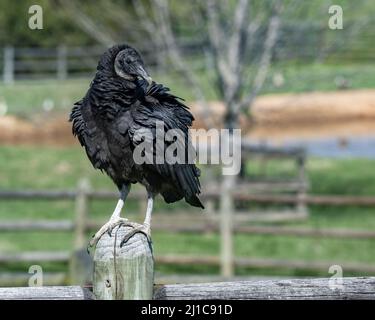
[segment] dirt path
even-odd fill
[[[312,138],[334,136],[375,135],[375,90],[350,90],[334,92],[321,92],[298,94],[283,94],[259,96],[253,107],[254,125],[250,126],[243,118],[241,122],[247,136],[258,139],[281,140],[295,137]],[[11,116],[0,117],[0,144],[38,144],[69,145],[77,143],[71,133],[71,125],[67,120],[67,115],[56,115],[52,117],[41,117],[31,122]],[[210,106],[217,120],[224,113],[224,106],[219,102],[211,102]],[[199,114],[202,109],[195,103],[191,103],[191,108],[197,119],[194,127],[204,127]]]

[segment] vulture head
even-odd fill
[[[127,47],[119,52],[117,54],[114,61],[114,68],[116,75],[126,80],[134,82],[138,84],[146,89],[152,84],[152,79],[149,75],[145,69],[143,60],[140,55],[136,50],[131,47]]]

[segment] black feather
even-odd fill
[[[96,74],[85,97],[76,103],[71,111],[70,118],[72,125],[73,134],[77,136],[81,145],[85,148],[87,155],[94,167],[105,171],[119,188],[128,183],[142,183],[150,192],[161,193],[167,203],[178,201],[183,198],[191,205],[204,208],[198,197],[201,191],[199,181],[200,171],[195,165],[190,163],[162,164],[135,164],[133,157],[133,150],[142,142],[137,135],[138,130],[151,130],[154,144],[156,137],[156,121],[164,121],[164,131],[171,129],[179,129],[183,134],[185,151],[194,150],[188,138],[188,131],[194,119],[188,108],[181,99],[171,94],[168,88],[154,82],[148,89],[143,91],[144,83],[140,83],[137,79],[126,79],[117,75],[114,67],[116,56],[123,50],[132,49],[127,45],[119,45],[111,48],[100,58]],[[171,142],[164,141],[166,148]],[[134,55],[140,55],[134,49]]]

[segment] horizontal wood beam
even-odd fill
[[[58,190],[6,190],[5,192],[3,189],[0,193],[0,199],[14,199],[33,200],[37,199],[50,200],[55,200],[74,199],[76,195],[76,191]]]
[[[10,221],[4,220],[0,220],[0,231],[70,231],[74,229],[74,222],[67,220],[59,220],[61,221],[53,220],[8,220]]]
[[[306,157],[306,150],[301,147],[275,147],[263,145],[255,145],[248,140],[244,140],[241,144],[242,153],[248,153],[252,155],[258,154],[262,156],[277,157],[277,158],[288,157]]]
[[[229,279],[220,275],[210,274],[165,274],[155,273],[155,284],[159,285],[181,283],[200,283],[213,282],[232,281],[267,280],[272,279],[274,280],[287,279],[290,277],[282,276],[235,276]],[[0,272],[0,287],[9,287],[14,286],[18,287],[25,286],[28,284],[31,274],[24,272]],[[43,286],[57,286],[67,284],[68,276],[68,272],[43,272]]]
[[[157,286],[154,289],[154,300],[174,300],[178,299],[187,300],[207,300],[220,299],[237,300],[241,299],[250,300],[287,300],[285,299],[312,300],[326,299],[335,300],[356,300],[358,299],[375,300],[375,277],[348,277],[344,278],[337,278],[334,282],[329,278],[303,279],[267,280],[258,280],[202,283],[190,284],[172,284]],[[95,298],[89,289],[76,286],[46,286],[38,287],[0,288],[0,300],[32,300],[36,299],[49,300],[90,300]]]
[[[32,274],[25,272],[0,272],[0,287],[3,286],[7,287],[12,286],[23,286],[27,285]],[[66,283],[68,276],[66,272],[43,272],[43,285],[46,286],[60,285]]]
[[[251,182],[247,185],[242,185],[240,190],[232,193],[235,200],[250,201],[260,203],[293,204],[300,202],[307,204],[316,205],[347,206],[347,205],[358,206],[375,206],[375,196],[358,196],[336,195],[301,195],[269,194],[262,194],[250,193],[253,191]],[[76,191],[59,191],[39,190],[35,191],[31,190],[16,190],[12,191],[0,191],[0,199],[14,200],[18,199],[27,200],[55,200],[74,199],[77,195]],[[117,199],[119,195],[115,192],[102,190],[92,191],[87,193],[87,197],[98,199]],[[202,199],[218,199],[220,196],[220,191],[216,190],[208,190],[202,195]],[[144,191],[139,190],[129,193],[129,199],[143,200],[147,198]],[[254,184],[254,189],[267,189],[265,184]]]
[[[369,230],[357,230],[341,228],[319,228],[297,227],[271,226],[264,226],[244,225],[244,223],[255,221],[266,221],[266,217],[262,218],[260,214],[254,217],[252,213],[237,217],[236,213],[234,216],[234,231],[237,233],[265,235],[278,235],[293,236],[314,237],[337,238],[360,239],[375,239],[375,231]],[[152,229],[154,231],[166,231],[176,233],[193,233],[216,232],[219,230],[218,221],[206,216],[197,216],[195,217],[191,214],[183,214],[173,215],[173,219],[163,214],[155,214]],[[102,226],[104,222],[89,221],[87,225],[89,230],[96,230]],[[298,215],[295,211],[294,214],[286,212],[284,217],[297,219]],[[280,219],[272,214],[272,221],[282,221],[282,217],[285,213],[279,213]],[[262,215],[267,217],[268,213]],[[301,216],[301,219],[306,218]],[[0,228],[1,231],[1,223]]]
[[[375,274],[375,265],[370,264],[346,261],[324,261],[292,260],[275,259],[265,258],[258,258],[236,257],[234,261],[236,267],[253,268],[267,268],[305,270],[316,270],[326,272],[328,272],[329,267],[333,265],[340,265],[344,271],[351,272],[357,272]],[[179,265],[197,264],[215,266],[219,266],[220,262],[219,257],[215,256],[202,255],[202,256],[179,255],[167,254],[169,255],[155,256],[156,263],[164,264]]]
[[[375,274],[375,265],[356,262],[334,261],[318,261],[296,260],[289,260],[262,258],[235,257],[235,266],[240,267],[265,268],[283,268],[301,270],[312,270],[327,271],[331,265],[341,265],[344,271],[368,273]],[[0,263],[8,262],[29,262],[34,261],[39,262],[46,261],[65,262],[69,261],[71,254],[68,252],[60,251],[62,252],[24,252],[8,254],[4,253],[0,254]],[[198,255],[168,255],[155,256],[156,263],[165,264],[177,265],[196,264],[218,266],[221,264],[218,256]]]
[[[77,286],[43,286],[41,287],[18,287],[0,288],[0,300],[90,300],[95,299],[93,295],[88,289]]]
[[[315,228],[293,227],[269,226],[252,226],[236,226],[235,231],[239,233],[256,234],[280,235],[295,236],[314,237],[337,238],[367,239],[375,239],[375,232],[368,230],[339,229],[323,228]]]
[[[165,285],[155,290],[154,299],[165,300],[173,300],[178,299],[191,300],[232,299],[236,300],[240,299],[251,300],[282,300],[286,299],[311,300],[325,299],[338,300],[375,299],[375,277],[361,277],[357,278],[353,277],[343,278],[342,286],[332,287],[329,278],[305,279],[281,280],[240,281],[230,282],[191,284],[183,284]]]
[[[291,204],[295,204],[297,202],[302,202],[306,204],[315,205],[342,206],[375,206],[375,197],[371,196],[357,196],[315,195],[278,195],[258,194],[254,194],[242,192],[234,192],[233,197],[237,200],[258,202],[259,203]]]
[[[0,263],[19,262],[38,262],[47,261],[62,262],[66,262],[71,258],[71,253],[66,251],[50,251],[52,252],[47,251],[43,252],[44,251],[29,251],[31,252],[8,253],[1,253],[0,258]]]

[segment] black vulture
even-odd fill
[[[133,154],[136,149],[146,139],[140,134],[145,130],[151,131],[151,145],[156,146],[156,124],[162,120],[164,132],[175,128],[182,132],[185,151],[196,154],[189,138],[189,129],[194,119],[188,108],[181,99],[171,94],[168,88],[152,80],[145,68],[144,63],[139,53],[129,45],[124,44],[114,46],[106,51],[100,59],[95,76],[84,98],[75,103],[70,115],[73,134],[78,138],[94,168],[105,171],[117,186],[120,192],[120,198],[110,219],[93,237],[89,245],[94,245],[105,232],[111,233],[114,227],[121,224],[133,226],[134,230],[121,242],[121,246],[133,235],[138,232],[144,233],[150,241],[151,216],[154,197],[160,193],[168,204],[183,199],[192,206],[204,208],[198,197],[201,190],[199,179],[200,172],[193,162],[175,163],[150,161],[139,164],[134,159]],[[120,217],[121,210],[133,183],[139,183],[146,187],[148,197],[146,215],[142,227],[136,227],[126,219]],[[153,161],[158,152],[164,152],[165,148],[152,148]],[[166,147],[177,140],[168,141],[164,140],[162,142]]]

